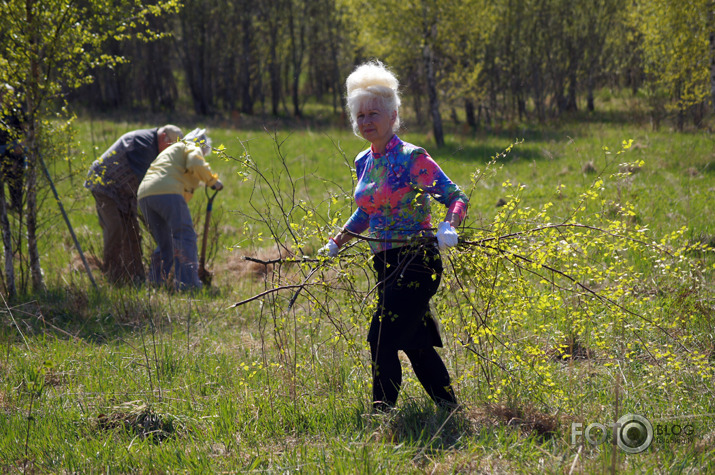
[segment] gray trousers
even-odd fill
[[[139,206],[146,220],[152,235],[157,243],[157,247],[152,256],[149,277],[151,282],[159,284],[165,282],[172,269],[174,270],[174,284],[178,290],[198,288],[202,286],[198,276],[198,263],[197,236],[194,230],[189,208],[183,196],[176,194],[166,194],[145,197],[139,200]]]

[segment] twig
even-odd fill
[[[311,269],[305,278],[290,300],[286,310],[289,311],[292,307],[297,299],[301,291],[307,284],[310,279],[314,274],[321,266],[319,264]]]
[[[570,468],[569,475],[571,475],[574,471],[578,460],[582,450],[583,446],[584,445],[580,445],[577,453],[576,456],[575,456]]]
[[[2,298],[4,305],[7,310],[14,325],[17,329],[21,336],[25,345],[29,352],[29,346],[28,342],[19,326],[16,321],[12,312],[6,301],[5,297],[1,294],[0,293],[0,298]]]
[[[226,308],[234,308],[250,302],[261,298],[267,295],[284,290],[300,288],[304,287],[305,284],[299,284],[295,285],[287,285],[269,289],[254,296],[244,300],[236,303]]]
[[[304,256],[301,258],[279,258],[267,260],[264,260],[253,257],[247,256],[242,256],[243,260],[254,262],[265,265],[269,265],[283,263],[288,263],[311,262],[320,262],[320,259],[315,258],[311,258]]]

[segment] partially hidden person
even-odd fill
[[[141,242],[141,230],[139,222],[137,194],[138,188],[150,165],[159,154],[182,137],[182,132],[179,127],[168,124],[161,127],[131,131],[123,135],[91,165],[84,186],[90,190],[95,200],[96,208],[103,234],[103,270],[109,282],[116,284],[129,284],[142,285],[146,279],[146,274],[142,259]]]
[[[354,192],[356,210],[336,236],[332,237],[319,253],[334,257],[349,240],[367,230],[378,284],[377,308],[373,315],[367,338],[371,352],[373,410],[387,411],[396,405],[402,382],[402,371],[398,351],[403,351],[409,359],[416,376],[428,394],[439,406],[449,409],[459,407],[446,366],[435,348],[443,346],[437,322],[430,310],[430,300],[438,288],[443,270],[439,249],[458,244],[457,228],[464,218],[467,210],[468,198],[444,172],[423,148],[403,141],[396,134],[400,126],[398,80],[380,61],[371,61],[356,68],[346,81],[347,101],[354,133],[370,142],[370,147],[355,158],[357,181]],[[437,225],[436,241],[432,222],[431,199],[447,207],[446,218]]]
[[[23,124],[25,123],[25,113],[17,100],[15,88],[7,84],[1,84],[0,89],[0,189],[4,198],[4,187],[6,183],[9,197],[7,201],[9,209],[19,212],[22,208],[24,195],[23,190],[24,176],[26,165],[26,153],[25,153]]]
[[[188,202],[202,182],[213,189],[220,190],[224,187],[217,174],[213,172],[205,159],[211,152],[211,140],[207,136],[204,129],[197,128],[185,136],[183,140],[172,145],[165,150],[153,161],[139,187],[138,194],[139,206],[157,246],[151,258],[149,281],[154,284],[163,285],[173,269],[173,288],[177,290],[196,290],[203,287],[198,275],[198,259],[197,236],[190,213]]]

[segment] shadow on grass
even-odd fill
[[[420,450],[416,457],[427,454],[450,449],[458,448],[465,437],[474,434],[477,429],[464,411],[458,410],[454,412],[437,408],[429,402],[425,405],[413,403],[387,413],[374,413],[362,416],[367,430],[373,429],[375,437],[380,441],[400,445],[404,444],[411,445]]]
[[[499,163],[506,163],[516,160],[538,161],[552,159],[551,154],[544,152],[555,144],[564,144],[570,141],[574,137],[579,135],[578,131],[565,128],[540,129],[528,126],[521,126],[507,129],[493,130],[483,130],[465,134],[458,131],[445,133],[445,145],[439,148],[427,142],[414,133],[401,137],[405,140],[425,147],[436,160],[448,159],[468,163],[486,164],[494,158]],[[514,145],[509,153],[504,154],[505,150]]]
[[[0,308],[0,333],[7,342],[21,343],[25,340],[38,335],[53,335],[61,339],[81,340],[89,343],[98,344],[105,343],[134,333],[138,330],[147,329],[151,331],[164,327],[169,321],[165,311],[166,299],[177,298],[184,299],[185,295],[175,296],[170,293],[150,289],[110,288],[97,292],[92,289],[82,288],[75,284],[69,284],[65,287],[50,289],[42,293],[19,297]],[[158,296],[152,299],[152,293]],[[194,305],[193,312],[197,311]]]
[[[445,158],[465,163],[471,163],[486,164],[496,157],[497,163],[507,163],[516,159],[521,159],[531,161],[543,160],[547,157],[532,144],[527,146],[521,145],[517,145],[508,155],[502,155],[506,148],[516,141],[513,139],[505,139],[504,146],[500,147],[485,145],[462,145],[451,143],[445,144],[445,146],[437,150],[428,152],[437,160]]]
[[[461,408],[452,412],[437,408],[428,401],[424,404],[412,403],[385,414],[371,414],[363,416],[365,430],[373,430],[373,437],[378,441],[395,445],[409,445],[415,449],[415,460],[447,450],[461,449],[463,441],[472,439],[477,434],[493,434],[503,431],[533,441],[538,444],[546,442],[556,436],[562,421],[555,416],[541,412],[530,406],[516,407],[501,405],[489,405],[476,409]]]

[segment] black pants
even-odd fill
[[[376,272],[378,300],[376,310],[373,316],[367,339],[372,344],[399,349],[408,349],[432,347],[441,347],[442,343],[437,323],[430,310],[430,301],[437,291],[440,283],[443,269],[439,250],[434,246],[415,248],[405,246],[384,251],[374,255],[373,266]]]
[[[434,347],[403,350],[408,357],[411,363],[416,376],[430,397],[440,406],[449,408],[458,405],[446,366]],[[383,345],[371,344],[373,383],[373,408],[380,410],[385,410],[396,405],[402,381],[402,371],[397,349],[390,349]]]
[[[438,250],[433,246],[415,249],[406,247],[388,250],[374,255],[374,264],[378,281],[378,307],[373,317],[368,339],[371,349],[373,381],[373,404],[376,409],[383,410],[396,404],[402,381],[402,374],[398,351],[402,349],[408,357],[418,379],[428,394],[438,405],[448,407],[457,405],[447,368],[433,346],[442,346],[437,324],[429,309],[429,301],[436,292],[441,279],[442,265]]]

